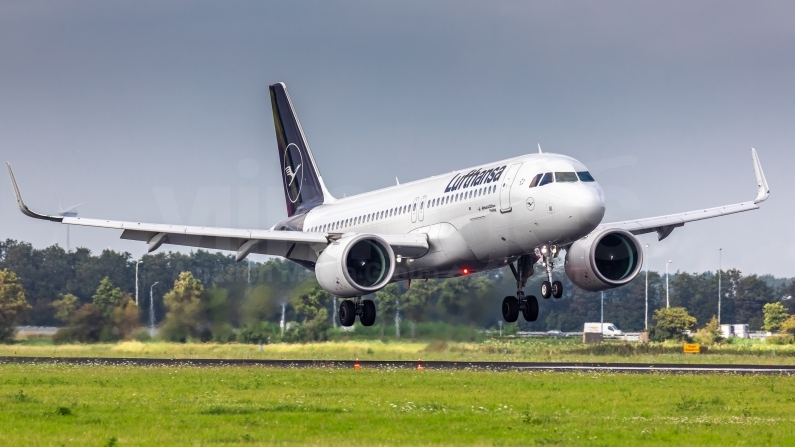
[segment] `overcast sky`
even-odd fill
[[[540,143],[544,150],[573,156],[588,165],[605,189],[608,207],[606,221],[654,216],[751,200],[756,195],[750,148],[757,147],[772,193],[760,210],[686,225],[661,242],[648,235],[650,269],[661,271],[670,258],[674,270],[701,271],[717,269],[719,248],[723,246],[723,268],[795,277],[795,239],[791,238],[795,157],[795,2],[528,2],[522,1],[450,2],[175,2],[0,1],[0,159],[11,162],[29,207],[49,214],[81,202],[80,216],[152,222],[267,228],[286,216],[267,85],[281,80],[287,85],[325,181],[334,195],[349,195],[423,177],[530,152]],[[26,218],[17,211],[9,180],[0,183],[0,237],[29,241],[39,248],[66,241],[65,226]],[[107,247],[141,256],[146,244],[120,240],[117,230],[72,228],[71,242],[97,252]]]

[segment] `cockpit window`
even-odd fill
[[[553,180],[552,173],[549,172],[544,174],[539,183],[538,186],[542,186],[553,182]]]
[[[543,174],[538,174],[532,179],[529,185],[529,188],[532,188],[538,186],[538,184]]]
[[[582,182],[593,182],[595,181],[591,174],[587,171],[579,171],[581,172],[577,172],[577,175]]]
[[[562,182],[577,182],[577,175],[573,172],[555,172],[555,181],[559,183]]]

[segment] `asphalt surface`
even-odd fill
[[[442,361],[422,361],[421,366],[426,369],[503,371],[603,372],[638,373],[687,373],[762,374],[795,374],[795,365],[738,365],[716,364],[651,364],[629,363],[569,363],[547,362],[464,362]],[[286,360],[220,359],[112,358],[66,357],[38,357],[8,356],[0,358],[0,363],[32,363],[94,365],[163,366],[219,367],[224,366],[253,367],[303,368],[354,368],[356,361],[350,360]],[[418,361],[377,361],[363,360],[359,362],[361,369],[376,368],[418,369]]]

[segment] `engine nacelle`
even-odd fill
[[[630,233],[624,230],[607,228],[589,235],[577,241],[568,248],[565,261],[565,270],[568,277],[576,286],[588,291],[600,291],[617,287],[627,284],[638,275],[642,268],[643,262],[643,252],[640,242]]]
[[[342,238],[331,243],[319,256],[315,266],[315,272],[317,280],[321,287],[330,293],[339,297],[354,297],[369,294],[379,290],[388,284],[394,273],[395,267],[395,255],[390,245],[381,238],[375,235],[361,234]]]

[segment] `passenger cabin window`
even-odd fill
[[[581,171],[577,172],[577,175],[582,182],[592,182],[596,181],[594,179],[588,171]]]
[[[553,180],[552,173],[547,173],[543,174],[543,175],[538,185],[538,186],[542,186],[553,182]]]
[[[578,180],[577,176],[575,172],[555,172],[555,182],[559,183],[568,182],[577,182]]]

